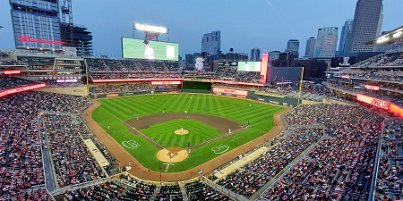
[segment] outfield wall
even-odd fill
[[[266,102],[279,105],[288,106],[294,106],[294,107],[298,105],[298,99],[294,98],[285,97],[269,96],[271,95],[256,94],[255,91],[249,91],[249,95],[248,98],[264,102]]]
[[[153,92],[149,91],[143,91],[139,92],[127,92],[117,93],[101,94],[94,94],[90,96],[93,98],[104,98],[117,97],[122,96],[139,95],[150,94]]]
[[[187,81],[183,81],[183,92],[192,93],[211,93],[212,83],[210,82],[203,82]]]
[[[298,99],[281,96],[260,93],[256,94],[256,91],[250,90],[233,88],[223,87],[212,87],[212,83],[207,82],[183,81],[183,88],[182,92],[189,93],[201,93],[212,94],[242,98],[246,98],[279,105],[284,106],[298,106]],[[104,94],[100,94],[90,95],[94,98],[106,98],[122,96],[139,95],[156,93],[181,92],[179,91],[171,91],[168,87],[167,90],[161,89],[153,91],[132,92],[114,93]]]

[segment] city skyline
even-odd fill
[[[281,1],[275,0],[259,0],[252,4],[241,1],[223,1],[217,2],[209,0],[203,3],[197,2],[190,3],[183,0],[179,0],[172,5],[160,0],[151,2],[147,1],[132,2],[123,0],[118,4],[113,4],[106,0],[90,0],[83,2],[73,1],[74,22],[79,25],[85,25],[93,32],[94,42],[94,51],[95,55],[105,54],[115,56],[121,56],[121,36],[133,36],[132,27],[132,22],[141,22],[167,26],[171,32],[169,39],[174,42],[178,42],[180,46],[180,53],[182,57],[187,53],[200,52],[200,39],[203,34],[220,29],[222,37],[221,50],[225,53],[232,47],[235,52],[248,53],[254,47],[271,51],[284,51],[284,44],[291,38],[301,41],[299,52],[304,52],[306,45],[306,38],[316,35],[318,27],[331,26],[342,27],[346,19],[354,18],[354,14],[356,1],[346,0],[334,1],[325,1],[319,6],[315,0],[308,0],[301,2],[297,2],[290,0]],[[9,1],[1,1],[0,6],[0,26],[4,27],[0,32],[0,49],[15,49],[11,21]],[[403,16],[399,15],[399,8],[403,6],[403,2],[395,0],[384,0],[382,32],[401,26]],[[214,3],[217,8],[209,7],[212,11],[207,14],[201,12],[195,12],[193,8],[212,5],[208,2]],[[254,18],[254,23],[250,23],[251,17],[247,15],[238,15],[242,9],[254,10],[257,14]],[[136,8],[150,8],[154,12],[149,12],[145,9]],[[105,12],[113,13],[105,16]],[[307,9],[314,6],[316,9]],[[118,9],[122,12],[114,12]],[[288,16],[288,12],[293,14]]]

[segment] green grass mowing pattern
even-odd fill
[[[222,135],[221,133],[214,128],[206,124],[197,121],[191,120],[173,120],[151,126],[145,129],[141,130],[142,133],[150,137],[156,141],[156,142],[164,147],[181,147],[186,148],[189,142],[191,146],[195,145]],[[174,133],[177,130],[183,128],[189,131],[189,133],[185,135],[178,135]]]
[[[145,166],[159,172],[159,167],[163,166],[163,163],[157,160],[155,156],[158,149],[153,145],[149,144],[146,140],[132,134],[127,127],[121,122],[134,118],[154,114],[161,114],[164,109],[166,113],[175,112],[183,112],[207,114],[223,117],[240,123],[245,124],[249,121],[252,126],[244,130],[229,138],[223,139],[216,142],[205,145],[193,150],[187,159],[170,167],[169,172],[175,172],[189,169],[207,161],[217,156],[211,149],[219,145],[228,146],[230,150],[262,135],[270,130],[274,125],[272,114],[286,110],[284,108],[248,100],[228,97],[203,94],[157,94],[153,95],[132,96],[126,97],[100,100],[101,106],[96,109],[93,114],[93,118],[106,130],[109,125],[110,128],[108,132],[117,142],[122,143],[123,141],[134,140],[139,143],[141,148],[135,149],[124,148]]]

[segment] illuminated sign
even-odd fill
[[[148,32],[161,33],[166,34],[168,31],[166,27],[158,26],[149,25],[145,24],[135,23],[134,26],[135,29],[138,30]]]
[[[246,97],[248,95],[248,91],[244,90],[240,90],[228,88],[224,88],[217,87],[213,88],[213,93],[218,94],[225,94],[234,95],[238,97]]]
[[[371,90],[376,90],[376,91],[380,90],[380,87],[378,86],[368,85],[364,85],[365,88]]]
[[[27,86],[20,87],[6,90],[0,92],[0,97],[4,97],[4,96],[12,94],[31,90],[45,87],[47,85],[44,83],[40,84],[38,84]]]
[[[347,75],[342,75],[341,78],[345,79],[349,79],[350,77]]]
[[[76,79],[71,79],[61,80],[59,79],[55,82],[60,83],[74,83],[79,81]]]
[[[27,42],[43,44],[49,44],[60,45],[64,45],[65,43],[66,42],[58,41],[42,39],[35,39],[29,36],[19,36],[18,38],[20,42]]]
[[[22,72],[19,70],[4,70],[3,73],[5,75],[12,75],[19,74]]]
[[[371,105],[373,105],[380,108],[387,110],[389,110],[390,104],[389,102],[382,100],[374,98],[373,99],[371,103]]]
[[[120,95],[118,94],[107,94],[106,98],[107,96],[108,98],[111,97],[118,97]]]
[[[371,105],[386,110],[390,113],[403,118],[403,108],[400,107],[390,102],[364,95],[358,94],[357,96],[357,100]]]
[[[374,106],[380,108],[387,110],[389,110],[391,104],[390,102],[375,98],[359,94],[357,96],[357,100]]]
[[[152,85],[181,85],[181,81],[152,81]]]
[[[167,78],[165,79],[157,79],[153,78],[147,79],[147,78],[145,79],[95,79],[91,82],[97,83],[101,83],[114,82],[134,82],[151,81],[181,81],[178,79]]]

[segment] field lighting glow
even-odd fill
[[[145,24],[135,23],[134,26],[135,29],[137,30],[149,32],[160,33],[166,34],[168,31],[166,27],[158,26],[149,25]]]
[[[393,38],[397,38],[401,36],[403,32],[403,30],[400,30],[400,31],[393,34]]]
[[[384,37],[377,39],[376,44],[377,42],[377,44],[386,42],[390,39],[388,37]]]

